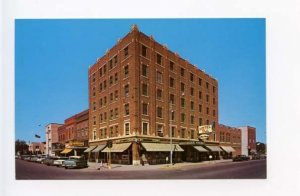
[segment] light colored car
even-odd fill
[[[43,163],[44,159],[45,161],[46,155],[42,155],[38,156],[38,158],[36,160],[37,163]]]
[[[85,158],[81,156],[70,156],[69,159],[64,162],[62,166],[66,168],[64,169],[73,168],[83,168],[88,167],[87,160],[83,159]]]
[[[64,162],[65,161],[69,158],[66,157],[60,157],[59,159],[55,160],[54,159],[53,165],[59,167],[61,167]]]

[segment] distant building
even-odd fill
[[[241,154],[249,156],[249,155],[257,153],[256,152],[256,128],[248,126],[243,126],[245,127],[239,127],[239,128],[241,131]]]
[[[219,143],[219,144],[224,151],[228,154],[221,152],[221,155],[224,157],[229,156],[230,159],[233,156],[240,155],[241,153],[241,130],[237,128],[219,124],[217,129],[219,138],[218,137]]]
[[[46,142],[31,142],[30,144],[29,142],[28,149],[29,153],[32,154],[45,154],[46,144]]]
[[[55,152],[61,149],[60,144],[58,138],[58,128],[63,125],[62,124],[54,123],[50,123],[45,127],[46,139],[46,154],[51,156],[55,155]]]

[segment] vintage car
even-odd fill
[[[60,157],[59,159],[55,160],[54,159],[53,165],[59,167],[61,167],[64,162],[69,158],[67,157]]]
[[[249,159],[249,157],[245,155],[238,155],[234,157],[233,156],[233,160],[232,158],[233,162],[238,161],[248,161]]]
[[[57,160],[61,157],[53,156],[49,156],[51,157],[47,157],[43,162],[43,164],[47,165],[48,166],[53,166],[55,160]]]
[[[69,159],[64,162],[62,166],[66,168],[64,169],[73,168],[83,168],[88,167],[87,160],[83,159],[85,158],[81,156],[70,156]]]

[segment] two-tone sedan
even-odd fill
[[[87,160],[83,159],[85,158],[81,156],[70,156],[68,160],[65,160],[62,166],[66,168],[64,169],[75,168],[83,168],[88,167]]]

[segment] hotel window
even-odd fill
[[[193,124],[194,124],[194,117],[195,116],[191,115],[190,123]]]
[[[119,82],[118,81],[118,73],[115,73],[115,83]]]
[[[182,128],[181,131],[181,138],[185,138],[185,133],[186,129],[184,128]]]
[[[209,95],[207,93],[206,98],[206,102],[209,102]]]
[[[210,83],[206,82],[206,89],[209,90],[209,84]]]
[[[170,71],[174,71],[174,62],[170,61],[169,63],[169,67]]]
[[[118,136],[119,132],[118,125],[116,125],[115,128],[115,135]]]
[[[142,114],[144,115],[148,115],[148,104],[146,103],[142,103]]]
[[[199,91],[199,96],[198,94],[200,100],[201,98],[202,100],[202,93],[203,92]]]
[[[103,87],[105,91],[107,85],[106,84],[106,80],[104,80]]]
[[[94,88],[93,86],[92,91],[93,96],[95,96],[95,86]]]
[[[207,107],[206,110],[206,114],[209,115],[209,107]]]
[[[147,47],[143,45],[142,46],[142,56],[147,57]]]
[[[181,98],[181,107],[185,107],[185,99],[183,98]]]
[[[213,93],[215,93],[215,86],[213,86]]]
[[[110,120],[114,119],[113,118],[113,110],[110,110]]]
[[[202,111],[202,106],[203,105],[199,104],[199,110],[200,114]]]
[[[93,140],[96,140],[96,131],[93,131]]]
[[[129,103],[128,103],[124,105],[125,115],[129,115]]]
[[[129,67],[127,64],[124,68],[124,78],[127,78],[129,75]]]
[[[110,101],[113,101],[113,93],[110,93]]]
[[[213,98],[213,105],[215,105],[215,98]]]
[[[118,118],[118,108],[115,108],[115,118]]]
[[[191,139],[194,139],[195,131],[196,130],[191,129]]]
[[[158,83],[162,83],[163,81],[163,77],[161,72],[157,71],[156,80]]]
[[[146,84],[142,84],[142,95],[147,96],[148,96],[148,85]]]
[[[114,59],[115,67],[118,62],[118,58],[117,54],[114,58]]]
[[[107,119],[107,114],[108,113],[104,112],[104,121],[108,120]]]
[[[190,90],[192,90],[190,92],[191,96],[194,96],[194,88],[192,86]]]
[[[193,82],[194,80],[194,74],[192,73],[190,73],[190,81]]]
[[[190,103],[191,110],[194,110],[194,102],[192,100]]]
[[[106,63],[103,67],[103,71],[105,75],[107,69],[106,68]]]
[[[111,82],[109,82],[111,86],[113,83],[113,76],[110,76],[109,81]]]
[[[100,71],[99,74],[100,72],[100,76],[101,78],[103,74],[102,70],[102,66],[99,71]]]
[[[125,97],[128,97],[129,95],[129,84],[126,84],[124,87],[124,91]]]
[[[104,128],[104,136],[106,139],[107,135],[107,130],[108,129]]]
[[[202,84],[202,79],[200,78],[199,77],[198,82],[199,86],[203,85]]]
[[[185,73],[185,69],[181,67],[180,72],[181,76],[184,77]]]
[[[96,125],[96,118],[97,117],[93,116],[93,125]]]
[[[110,130],[109,137],[113,137],[113,127],[110,127]]]
[[[100,123],[104,122],[103,121],[103,114],[101,112],[100,117]]]
[[[162,64],[162,56],[161,55],[157,53],[156,56],[156,63],[160,65]]]
[[[104,100],[104,105],[106,105],[107,101],[107,97],[105,95]]]
[[[130,131],[130,123],[126,122],[128,123],[125,123],[125,135],[129,135]]]
[[[147,135],[148,133],[148,125],[150,125],[146,122],[143,122],[142,125],[142,133],[143,135]]]
[[[147,77],[148,75],[148,66],[144,64],[142,64],[142,76],[143,76]]]
[[[175,113],[176,112],[172,111],[170,113],[170,120],[174,121],[175,119]]]
[[[101,82],[99,86],[99,91],[102,92],[103,88],[103,86]]]
[[[95,82],[95,73],[93,73],[92,78],[93,78],[92,81]]]
[[[115,93],[115,100],[119,99],[118,98],[118,90],[116,90]]]
[[[125,49],[124,47],[124,57],[127,57],[129,53],[128,50],[128,45]]]
[[[171,104],[175,104],[175,98],[174,94],[170,94],[170,102]]]
[[[213,110],[213,111],[213,115],[215,118],[216,114],[215,110]]]
[[[183,83],[181,83],[181,92],[184,92],[185,88],[185,84]]]
[[[202,118],[199,118],[199,126],[202,126]]]
[[[207,120],[206,123],[206,125],[209,125],[209,120]]]
[[[181,113],[181,123],[184,123],[185,121],[185,114],[183,113]]]
[[[96,102],[93,102],[93,109],[95,112],[96,108]]]
[[[175,137],[175,127],[171,127],[171,133],[172,137]]]
[[[162,107],[157,107],[157,117],[162,118],[163,118],[162,109]]]
[[[158,100],[162,100],[162,90],[161,89],[157,89],[157,98]]]
[[[174,88],[174,78],[170,77],[169,86],[173,88]]]
[[[157,134],[159,137],[163,137],[163,125],[159,124],[157,124]]]
[[[113,67],[113,62],[112,58],[109,62],[109,69],[112,69]]]

